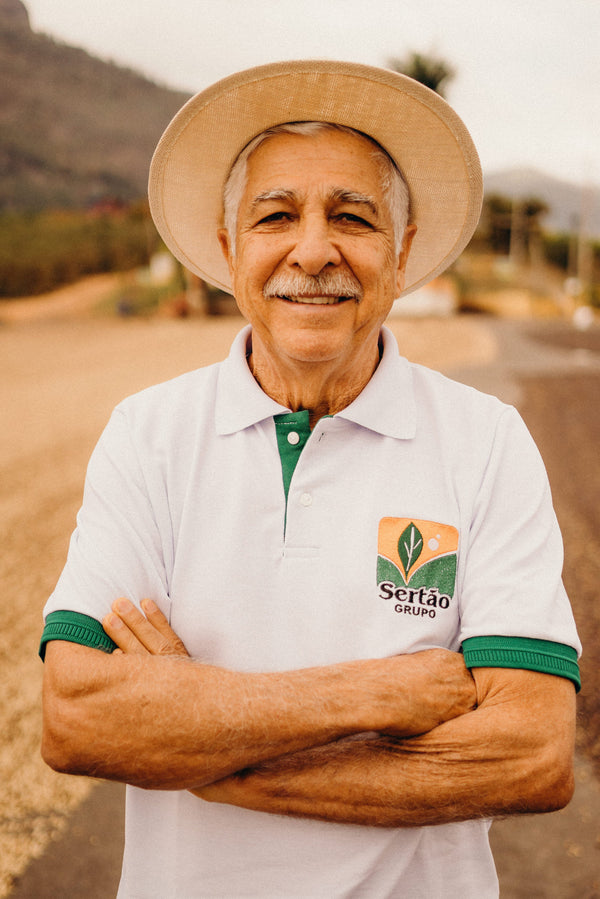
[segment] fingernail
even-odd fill
[[[124,627],[124,624],[118,616],[119,615],[109,614],[103,620],[106,625],[110,628],[114,629],[118,629]]]
[[[141,603],[142,607],[145,611],[150,613],[154,612],[158,610],[158,608],[154,601],[150,599],[144,599]]]
[[[126,598],[122,598],[117,600],[113,603],[113,610],[118,613],[125,613],[130,610],[132,604]]]

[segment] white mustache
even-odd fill
[[[363,292],[360,284],[355,277],[346,272],[325,272],[312,276],[297,272],[293,274],[281,273],[272,275],[265,284],[262,292],[266,298],[300,296],[326,296],[350,298],[360,302]]]

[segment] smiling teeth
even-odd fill
[[[292,302],[304,304],[318,304],[322,305],[329,304],[337,304],[342,298],[335,296],[290,296],[285,298]]]

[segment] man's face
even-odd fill
[[[268,139],[249,158],[247,183],[238,212],[235,258],[230,255],[227,231],[219,235],[229,263],[235,296],[241,311],[253,326],[253,351],[266,353],[271,362],[341,363],[346,368],[376,348],[380,327],[404,284],[404,272],[412,231],[408,229],[401,254],[395,251],[393,225],[370,144],[364,139],[340,132],[326,131],[313,136],[281,134]]]

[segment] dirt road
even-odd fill
[[[92,317],[64,298],[62,307],[47,305],[38,317],[24,304],[4,317],[0,306],[0,522],[2,545],[0,568],[6,601],[0,606],[0,718],[2,738],[0,753],[0,898],[29,899],[48,897],[110,897],[118,874],[120,788],[57,775],[45,768],[39,757],[41,663],[36,656],[43,603],[60,573],[79,502],[88,456],[114,404],[126,395],[150,384],[223,357],[242,319],[126,320]],[[556,346],[566,340],[561,330],[541,334],[543,344],[529,338],[520,324],[512,331],[481,317],[436,321],[392,321],[406,356],[450,372],[518,402],[529,415],[555,478],[557,506],[575,564],[566,570],[567,583],[578,593],[576,608],[583,630],[596,628],[592,603],[598,579],[591,547],[598,535],[597,482],[588,472],[597,467],[598,425],[598,330],[587,336],[594,346]],[[600,822],[587,807],[597,783],[582,757],[580,768],[581,797],[573,820],[556,825],[552,843],[543,823],[559,816],[543,816],[534,846],[543,850],[540,866],[548,870],[547,854],[559,862],[579,892],[531,892],[527,896],[600,897]],[[598,650],[588,651],[591,660],[582,699],[581,748],[590,752],[600,737],[595,721],[598,687]],[[520,872],[519,882],[524,884],[534,856],[530,837],[505,837],[499,849],[507,872]],[[510,362],[504,345],[526,340],[526,359],[538,355],[538,363],[524,373],[522,355]],[[88,886],[82,871],[93,869],[96,893]],[[578,427],[565,460],[561,449]],[[515,899],[523,895],[512,887],[503,895]],[[526,846],[530,856],[518,860],[518,848]],[[73,852],[80,856],[79,874]],[[105,845],[107,829],[113,841]],[[103,810],[105,825],[98,830]]]

